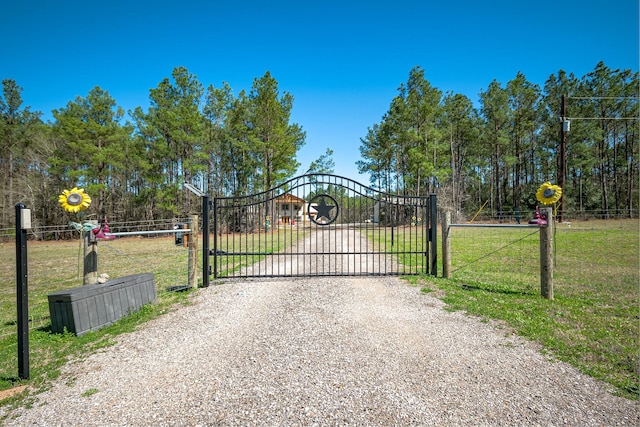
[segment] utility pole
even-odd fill
[[[566,151],[566,134],[568,130],[568,121],[566,117],[566,95],[562,95],[560,114],[560,146],[559,155],[560,155],[558,167],[558,184],[564,192],[565,188],[565,182],[567,166]],[[562,224],[564,213],[564,197],[562,197],[559,202],[558,217],[558,221]]]

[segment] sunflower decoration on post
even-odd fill
[[[70,214],[74,214],[79,222],[70,221],[69,225],[84,235],[84,277],[83,282],[85,285],[97,282],[97,255],[96,240],[91,238],[94,234],[92,232],[96,225],[89,223],[80,224],[83,213],[91,204],[91,197],[80,188],[75,187],[70,190],[65,190],[59,195],[58,202],[63,209]],[[90,248],[86,247],[90,244]]]
[[[59,195],[58,202],[63,209],[67,212],[75,215],[79,222],[70,221],[68,225],[79,231],[89,231],[94,228],[92,224],[79,224],[83,215],[82,212],[86,210],[91,204],[92,200],[90,196],[81,188],[74,187],[70,190],[63,190],[62,194]]]
[[[562,195],[562,188],[549,182],[546,182],[540,186],[536,193],[537,200],[546,205],[552,205],[558,202]]]
[[[90,196],[83,191],[85,190],[75,187],[70,190],[63,190],[62,194],[59,195],[58,202],[64,210],[70,213],[78,213],[87,209],[90,205],[92,201]]]
[[[562,196],[562,188],[549,182],[544,182],[538,189],[536,193],[536,197],[539,202],[546,206],[553,205],[559,201]],[[539,206],[536,206],[536,212],[533,219],[528,223],[531,224],[546,225],[548,219],[546,213],[540,213]]]

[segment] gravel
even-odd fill
[[[7,426],[151,426],[394,425],[456,425],[631,426],[640,425],[639,403],[613,396],[609,387],[542,353],[537,346],[514,335],[500,325],[483,322],[459,312],[448,312],[441,301],[394,277],[319,277],[314,278],[255,281],[230,281],[197,291],[191,303],[141,326],[137,331],[117,337],[118,344],[67,364],[49,390],[34,396],[33,405],[12,411],[5,422]]]

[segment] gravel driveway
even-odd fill
[[[254,426],[364,425],[371,426],[444,425],[640,426],[639,403],[613,396],[608,388],[567,365],[542,355],[536,345],[513,335],[499,326],[444,309],[444,303],[395,277],[318,277],[299,279],[252,281],[229,281],[199,290],[190,304],[141,326],[137,331],[117,337],[118,344],[67,365],[49,390],[36,396],[33,406],[13,411],[4,424],[20,426]]]

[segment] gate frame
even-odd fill
[[[277,186],[262,192],[244,196],[236,196],[214,197],[212,201],[207,194],[202,193],[203,237],[203,287],[208,287],[210,283],[210,276],[215,275],[218,255],[217,240],[217,223],[216,216],[219,200],[224,200],[253,197],[283,189],[283,195],[289,183],[297,183],[291,189],[301,187],[298,183],[300,179],[310,179],[310,177],[321,177],[328,179],[340,180],[340,184],[322,181],[318,184],[335,185],[349,190],[356,191],[343,183],[344,180],[386,198],[405,198],[430,199],[424,206],[429,215],[429,223],[424,244],[427,260],[426,266],[430,275],[437,276],[437,253],[438,249],[437,240],[437,200],[435,192],[425,196],[406,196],[389,193],[372,188],[347,177],[325,173],[305,174],[292,178]],[[213,223],[214,243],[214,249],[210,248],[209,238],[210,228],[210,217],[212,208],[214,217]],[[210,261],[210,256],[214,257],[213,270]],[[341,273],[334,276],[347,276]],[[391,232],[393,240],[393,224]],[[368,198],[376,200],[373,196]],[[408,275],[412,273],[402,273]]]

